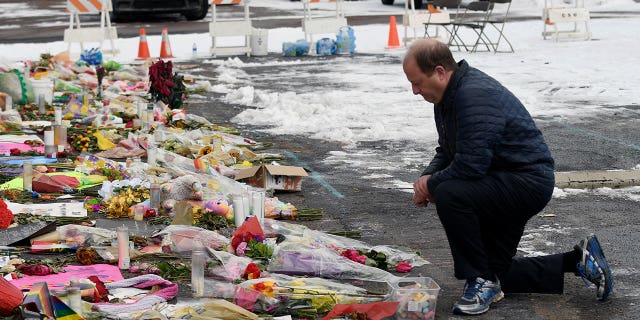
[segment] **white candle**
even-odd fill
[[[54,110],[55,120],[55,124],[57,125],[61,125],[62,121],[62,109],[59,107],[55,107]]]
[[[242,195],[238,194],[234,194],[232,198],[233,198],[234,220],[234,221],[236,228],[240,226],[245,220],[244,208],[243,203],[243,199]]]
[[[7,96],[5,99],[5,111],[9,111],[12,110],[12,96],[8,95]]]
[[[150,145],[148,149],[147,150],[147,164],[151,166],[155,166],[156,164],[156,151],[155,147]]]
[[[119,269],[129,269],[130,265],[129,246],[129,236],[128,229],[124,224],[123,226],[116,228],[117,232],[118,254],[118,260],[119,258],[118,265]]]
[[[50,130],[44,132],[44,142],[45,146],[50,146],[54,145],[54,131]]]
[[[202,248],[196,248],[192,251],[191,264],[191,274],[192,292],[194,297],[202,297],[204,293],[204,275],[207,261],[206,260],[207,255],[206,251]]]
[[[262,218],[261,213],[263,205],[261,201],[262,198],[260,192],[255,191],[257,192],[252,192],[252,200],[251,198],[252,204],[252,215],[257,217],[259,221],[262,221]]]
[[[242,194],[242,202],[243,214],[245,217],[249,217],[250,215],[250,211],[249,213],[250,207],[250,196],[247,190],[244,190]]]

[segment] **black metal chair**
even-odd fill
[[[452,36],[449,42],[449,46],[456,46],[460,51],[462,47],[467,51],[476,52],[480,45],[484,45],[488,51],[492,51],[492,47],[489,40],[484,31],[487,25],[494,6],[493,2],[489,1],[474,1],[467,4],[462,13],[453,21]],[[469,41],[465,42],[463,38],[462,31],[467,29],[470,29],[474,31],[473,36],[472,35],[473,41]]]
[[[460,0],[434,0],[427,2],[427,7],[432,6],[441,12],[439,13],[430,13],[427,22],[424,23],[425,30],[424,37],[427,38],[440,38],[438,32],[438,28],[441,28],[445,30],[449,39],[444,39],[448,43],[453,35],[452,31],[453,29],[453,24],[460,8]],[[434,37],[429,32],[429,27],[436,27],[436,32]]]
[[[505,35],[504,30],[510,10],[512,0],[486,0],[494,4],[491,14],[487,22],[490,25],[497,31],[497,38],[495,41],[491,40],[490,44],[495,52],[509,52],[513,53],[514,49],[511,43]],[[500,51],[499,47],[502,39],[508,45],[509,51]]]

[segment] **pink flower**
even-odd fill
[[[398,263],[396,267],[396,272],[403,273],[410,272],[412,269],[412,265],[405,261],[402,261]]]
[[[247,242],[242,242],[237,246],[236,251],[236,255],[239,256],[245,256],[245,251],[247,247]]]
[[[359,251],[351,249],[350,249],[343,251],[341,255],[353,261],[363,264],[365,264],[367,258],[368,257],[364,255],[360,255]]]

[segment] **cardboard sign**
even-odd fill
[[[300,191],[301,189],[302,177],[308,176],[307,172],[301,167],[274,165],[263,165],[240,170],[236,173],[235,180],[239,180],[260,188],[268,189],[294,191]]]

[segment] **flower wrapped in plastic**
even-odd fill
[[[296,241],[294,236],[289,236],[287,240],[278,245],[274,251],[272,258],[267,268],[268,272],[292,275],[303,275],[314,276],[337,279],[359,279],[377,281],[385,281],[390,282],[396,277],[385,270],[358,263],[340,255],[336,250],[309,242],[307,238],[300,238]]]
[[[212,231],[193,226],[177,225],[170,225],[159,232],[153,235],[153,237],[160,237],[163,251],[178,253],[190,252],[195,248],[201,245],[212,250],[220,250],[224,247],[229,245],[229,239],[219,234]]]
[[[391,269],[398,266],[401,266],[401,272],[411,267],[421,266],[430,263],[417,254],[408,252],[385,245],[371,246],[361,241],[341,236],[329,234],[321,231],[310,229],[302,225],[269,219],[263,219],[263,227],[265,234],[281,234],[287,236],[287,239],[305,239],[305,241],[315,247],[324,247],[336,250],[340,254],[351,259],[351,260],[365,264],[374,265],[367,257],[378,261],[377,266],[384,270]],[[349,250],[356,250],[359,255],[353,255],[354,252]],[[359,261],[364,257],[365,261]]]
[[[252,288],[238,285],[232,282],[218,280],[209,278],[204,278],[204,288],[203,297],[223,299],[230,301],[246,310],[257,313],[265,313],[272,314],[277,309],[280,302],[275,298],[264,294],[260,291]]]
[[[218,262],[212,262],[208,267],[205,274],[208,277],[229,281],[234,281],[242,279],[243,274],[247,271],[248,266],[253,263],[252,258],[237,256],[225,251],[209,250],[210,255],[214,257]]]
[[[371,294],[366,289],[351,284],[338,282],[327,279],[317,278],[301,278],[271,273],[270,277],[244,281],[238,286],[258,291],[265,296],[274,297],[279,301],[277,308],[265,311],[272,315],[292,315],[296,317],[306,317],[315,318],[332,310],[336,304],[353,304],[382,301],[388,297],[388,293],[378,294]]]

